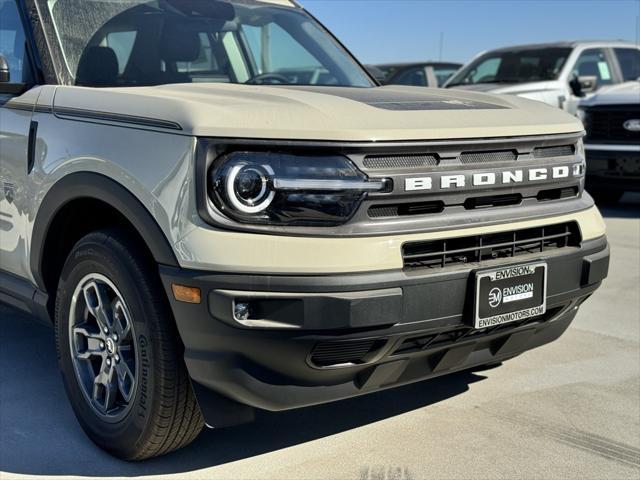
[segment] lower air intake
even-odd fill
[[[325,342],[317,344],[311,353],[310,360],[313,365],[319,367],[332,367],[356,365],[366,363],[369,357],[381,348],[385,341],[373,339],[365,339],[364,340],[333,342]]]

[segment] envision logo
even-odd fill
[[[405,179],[405,191],[413,191],[430,190],[439,188],[443,190],[497,185],[518,184],[528,182],[536,182],[554,179],[567,179],[573,177],[581,177],[584,173],[583,164],[574,164],[561,166],[510,170],[499,172],[494,172],[467,174],[458,174],[409,178]]]
[[[640,119],[630,119],[623,124],[623,127],[627,130],[631,132],[640,132]]]
[[[489,305],[493,308],[495,308],[499,306],[502,302],[502,292],[500,288],[495,288],[490,291],[489,296]]]

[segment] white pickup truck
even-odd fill
[[[640,75],[640,45],[617,41],[575,41],[514,46],[481,53],[456,73],[444,86],[448,88],[515,95],[544,102],[563,109],[574,114],[581,99],[588,97],[601,88],[637,79]]]

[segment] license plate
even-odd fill
[[[544,262],[511,266],[476,272],[475,329],[482,329],[511,322],[515,322],[542,315],[546,312],[547,266]]]

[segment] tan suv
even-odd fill
[[[397,86],[379,87],[336,39],[302,8],[285,0],[0,0],[0,299],[55,324],[60,368],[69,399],[83,429],[96,444],[123,459],[137,460],[160,455],[190,443],[204,426],[222,427],[250,421],[256,409],[279,411],[347,398],[482,365],[495,364],[557,339],[607,275],[609,253],[603,220],[584,186],[583,126],[576,118],[550,106],[520,98]]]

